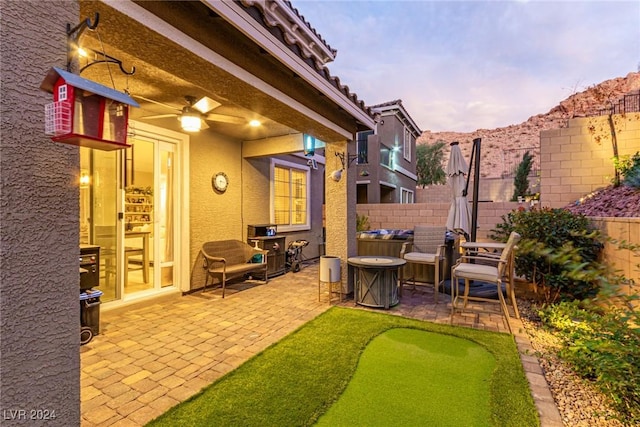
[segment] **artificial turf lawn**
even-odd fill
[[[356,372],[341,397],[319,420],[318,426],[348,425],[353,426],[416,426],[420,425],[435,426],[490,426],[490,395],[489,382],[497,361],[492,354],[480,345],[468,340],[447,335],[405,328],[387,330],[372,340],[361,355]]]
[[[474,425],[513,426],[539,426],[539,421],[513,338],[508,335],[431,323],[380,313],[334,307],[259,354],[186,401],[176,406],[149,424],[155,426],[295,426],[312,425],[338,401],[356,373],[361,355],[372,341],[386,331],[398,328],[406,328],[443,334],[443,339],[453,337],[462,338],[460,352],[465,348],[484,354],[472,345],[477,344],[487,350],[494,359],[495,367],[484,387],[488,395],[488,418]],[[461,389],[449,391],[455,383],[445,376],[441,386],[434,385],[436,391],[418,391],[422,396],[422,407],[432,401],[443,399],[447,392],[460,396],[469,390],[464,381]],[[400,363],[395,369],[411,377],[413,368]],[[394,405],[404,396],[387,400],[387,407]],[[357,407],[360,412],[374,412],[381,409]],[[415,425],[432,425],[422,418]],[[355,425],[347,420],[336,425]],[[412,425],[395,421],[392,425]],[[390,387],[396,387],[392,377]],[[440,365],[432,369],[444,370]]]

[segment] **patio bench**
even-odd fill
[[[250,273],[257,273],[264,278],[264,283],[268,282],[267,273],[267,255],[268,251],[259,248],[255,248],[244,242],[237,240],[224,240],[220,241],[212,241],[204,243],[201,250],[203,257],[203,268],[206,272],[206,277],[203,292],[205,291],[210,279],[212,284],[217,280],[222,285],[222,296],[224,299],[225,294],[226,282],[230,279],[244,276]]]

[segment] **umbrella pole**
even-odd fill
[[[480,160],[481,142],[481,138],[477,138],[473,140],[473,148],[472,157],[475,153],[474,176],[473,201],[472,210],[471,241],[476,243],[476,238],[478,218],[478,205],[479,191],[480,169]]]

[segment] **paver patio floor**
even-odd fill
[[[143,425],[227,373],[308,321],[330,308],[327,291],[323,286],[322,301],[318,301],[318,263],[308,263],[300,272],[274,277],[265,285],[258,282],[232,285],[223,300],[220,290],[208,290],[187,295],[166,297],[129,307],[102,311],[100,335],[81,348],[81,404],[82,426],[138,426]],[[521,356],[544,427],[562,426],[561,419],[520,321],[511,319]],[[438,305],[433,302],[432,287],[405,288],[401,302],[387,313],[442,323],[450,323],[450,297],[441,293]],[[474,313],[456,314],[454,324],[492,330],[507,331],[498,309],[493,313]],[[340,305],[359,309],[378,310],[359,306],[351,298]]]

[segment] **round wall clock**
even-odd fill
[[[217,172],[212,178],[212,185],[215,191],[220,192],[222,193],[226,191],[229,182],[228,179],[227,175],[223,172]]]

